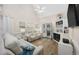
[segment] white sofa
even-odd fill
[[[35,40],[37,40],[42,37],[42,33],[39,29],[35,28],[31,27],[33,28],[28,28],[28,30],[26,30],[26,31],[23,35],[21,32],[17,34],[16,35],[17,38],[20,38],[25,40],[31,42]]]
[[[21,47],[21,46],[26,47],[27,46],[31,46],[35,47],[33,54],[34,55],[42,54],[41,53],[43,47],[41,46],[38,47],[22,39],[18,39],[14,36],[8,33],[5,34],[3,39],[0,39],[0,54],[3,55],[8,55],[6,54],[11,55],[16,55],[21,52],[23,51]]]
[[[42,33],[41,28],[37,23],[36,25],[32,26],[34,25],[31,25],[26,28],[26,32],[25,35],[27,38],[29,42],[36,40],[37,40],[42,37]]]
[[[39,39],[42,37],[42,33],[38,32],[31,32],[33,33],[29,33],[26,35],[29,42]]]

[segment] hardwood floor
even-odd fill
[[[58,53],[58,44],[54,41],[50,39],[42,38],[43,39],[39,39],[37,40],[32,42],[32,44],[36,45],[37,46],[42,45],[43,47],[43,54],[46,55],[57,55]]]

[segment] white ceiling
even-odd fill
[[[46,8],[42,11],[44,12],[38,13],[37,12],[38,11],[34,11],[37,13],[38,16],[43,17],[55,14],[60,13],[67,13],[67,9],[68,5],[66,4],[40,4],[39,5],[42,9],[44,7]],[[35,6],[38,4],[34,5],[33,6],[35,10],[37,7]],[[36,7],[36,8],[35,8],[35,7]]]

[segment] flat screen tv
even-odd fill
[[[69,4],[68,7],[67,18],[68,16],[68,26],[71,27],[79,26],[79,4]]]

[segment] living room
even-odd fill
[[[0,46],[1,45],[4,44],[4,46],[1,46],[0,50],[0,54],[2,55],[6,54],[19,55],[69,55],[78,54],[79,50],[76,50],[78,48],[77,43],[75,46],[74,44],[75,47],[75,51],[73,48],[73,44],[72,43],[73,39],[76,39],[76,40],[74,40],[74,43],[78,41],[78,36],[77,34],[79,29],[77,28],[79,27],[75,27],[73,28],[72,26],[68,27],[69,26],[68,21],[68,15],[67,17],[68,11],[68,6],[70,5],[66,4],[1,4],[0,7],[0,35],[1,39],[2,40],[3,40],[3,44],[2,41],[1,42]]]

